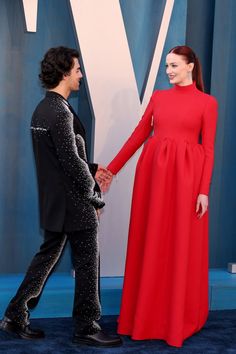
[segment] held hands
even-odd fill
[[[197,200],[196,207],[196,211],[198,218],[200,218],[206,213],[208,206],[208,196],[203,194],[199,194]]]
[[[113,174],[106,168],[100,165],[98,165],[98,168],[96,173],[95,178],[98,183],[100,188],[103,193],[107,191],[110,186],[111,183],[113,178]]]

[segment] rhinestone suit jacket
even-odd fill
[[[52,91],[48,91],[45,97],[38,105],[34,111],[31,124],[31,128],[38,183],[39,195],[40,223],[42,228],[50,231],[59,232],[63,231],[68,232],[96,227],[98,222],[97,218],[96,209],[102,208],[105,205],[101,198],[100,190],[93,177],[97,169],[97,164],[88,164],[86,154],[85,130],[69,103],[60,95]]]

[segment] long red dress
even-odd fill
[[[214,159],[214,144],[217,115],[217,103],[215,98],[198,90],[194,84],[186,86],[175,86],[171,89],[155,91],[140,122],[130,137],[108,167],[113,174],[117,173],[138,148],[146,141],[137,165],[133,193],[124,283],[118,329],[119,334],[129,335],[135,340],[150,339],[164,339],[169,345],[180,347],[185,339],[201,329],[207,319],[208,313],[208,212],[200,220],[195,212],[197,196],[201,194],[208,195]]]

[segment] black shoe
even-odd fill
[[[73,343],[85,344],[86,345],[98,347],[115,347],[120,346],[122,345],[122,341],[120,337],[116,335],[110,335],[106,334],[101,330],[94,334],[85,334],[75,333],[74,337],[73,338]]]
[[[28,325],[23,325],[21,326],[7,317],[4,317],[2,321],[0,321],[0,330],[4,331],[8,333],[13,334],[23,339],[30,339],[28,340],[36,339],[40,339],[45,337],[43,330],[33,329]]]

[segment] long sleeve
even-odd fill
[[[56,114],[55,116],[52,116],[52,123],[50,129],[51,136],[57,152],[58,158],[66,175],[69,175],[74,180],[76,184],[78,189],[82,193],[88,197],[92,197],[94,185],[95,183],[91,174],[88,166],[86,162],[79,156],[76,143],[76,139],[75,134],[73,128],[73,116],[69,109],[67,113],[62,107]]]
[[[115,157],[109,164],[107,167],[115,176],[119,171],[130,158],[145,141],[148,137],[153,129],[152,125],[153,105],[153,96],[152,96],[146,109],[139,123],[131,135],[125,143],[121,149]]]
[[[98,164],[96,163],[88,163],[88,165],[90,172],[91,173],[94,178],[95,176],[98,168]]]
[[[93,177],[95,182],[94,191],[94,198],[96,195],[96,197],[101,203],[98,207],[99,209],[106,205],[105,204],[104,202],[103,202],[101,190],[98,183],[97,182],[95,178],[96,173],[98,169],[98,164],[96,163],[88,163],[88,166],[91,173]]]
[[[216,100],[214,97],[210,96],[204,112],[202,126],[202,145],[204,149],[205,157],[199,193],[202,194],[208,195],[209,191],[212,173],[214,161],[214,145],[216,130],[217,117],[218,105]]]

